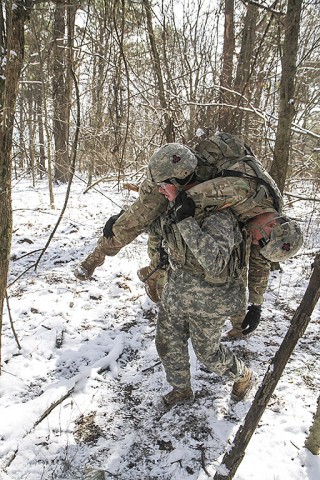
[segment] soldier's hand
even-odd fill
[[[176,221],[178,223],[183,220],[189,217],[193,217],[195,213],[195,203],[191,197],[188,197],[185,191],[180,191],[176,198],[174,202],[174,206]]]
[[[243,335],[246,335],[252,332],[256,329],[260,322],[261,318],[261,305],[257,305],[253,304],[248,307],[248,309],[247,313],[242,323],[242,331]]]
[[[124,211],[125,210],[121,210],[119,214],[111,216],[107,221],[103,229],[103,236],[107,238],[112,238],[114,235],[112,229],[113,226],[117,219],[121,216]]]

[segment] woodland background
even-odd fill
[[[117,0],[60,0],[50,1],[28,0],[1,0],[0,20],[0,373],[2,368],[1,353],[3,307],[8,304],[7,286],[13,230],[12,185],[23,178],[34,189],[46,182],[48,186],[48,204],[53,209],[62,202],[56,202],[54,192],[61,185],[66,184],[66,196],[58,221],[49,238],[50,242],[66,209],[72,182],[76,177],[89,189],[98,182],[117,182],[119,193],[128,180],[139,183],[145,166],[154,150],[163,143],[175,141],[193,145],[197,128],[225,131],[241,135],[274,177],[280,189],[291,202],[312,198],[315,212],[319,201],[320,144],[319,107],[320,10],[318,0],[240,0],[179,0]],[[47,242],[38,260],[46,250]]]
[[[0,196],[0,311],[1,315],[6,291],[12,233],[12,178],[27,174],[34,187],[39,179],[48,178],[50,205],[54,208],[53,182],[71,183],[74,175],[85,174],[88,187],[97,179],[117,178],[121,188],[121,181],[139,173],[156,147],[165,142],[175,141],[192,144],[197,128],[201,127],[241,134],[270,171],[281,189],[290,195],[290,184],[307,180],[317,192],[319,172],[319,47],[320,39],[319,4],[315,1],[293,0],[266,2],[228,0],[212,2],[204,1],[142,0],[54,1],[1,1],[0,28],[1,73],[0,80]]]

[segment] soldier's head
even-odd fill
[[[148,175],[151,180],[157,184],[164,183],[169,183],[174,185],[178,188],[190,183],[194,174],[197,164],[197,157],[186,147],[177,143],[168,143],[159,148],[152,156],[150,159],[148,167]]]
[[[303,237],[302,232],[297,222],[286,216],[279,216],[279,214],[275,212],[267,212],[259,215],[250,220],[247,225],[252,237],[252,243],[260,246],[261,248],[260,253],[267,259],[273,262],[280,262],[290,258],[298,252],[303,243]]]

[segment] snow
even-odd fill
[[[319,212],[311,202],[295,201],[287,212],[299,219],[306,234],[306,241],[302,251],[293,259],[283,264],[281,272],[272,272],[263,310],[263,320],[254,334],[245,339],[233,342],[223,339],[255,372],[255,386],[243,402],[235,403],[230,399],[231,383],[201,369],[190,346],[191,366],[196,397],[194,405],[176,407],[166,412],[159,398],[169,390],[154,344],[156,314],[157,308],[146,295],[135,271],[147,262],[146,235],[141,236],[98,269],[91,280],[81,282],[73,276],[72,269],[93,249],[107,217],[119,211],[115,204],[124,206],[133,201],[137,194],[118,191],[113,184],[105,184],[83,195],[85,183],[75,180],[65,215],[36,272],[33,266],[55,225],[64,202],[66,185],[54,186],[56,210],[49,209],[49,195],[45,180],[33,188],[29,180],[24,178],[14,183],[13,195],[14,221],[8,294],[11,317],[21,348],[17,345],[11,328],[7,307],[4,316],[2,351],[2,374],[0,378],[0,480],[80,479],[93,478],[88,467],[104,471],[104,478],[128,480],[204,480],[213,477],[216,471],[226,473],[225,465],[221,465],[224,452],[229,449],[238,428],[242,425],[255,393],[267,370],[273,371],[272,358],[280,345],[308,283],[314,254],[319,250]],[[316,306],[306,333],[296,347],[235,475],[235,480],[320,480],[320,458],[311,454],[304,446],[319,392],[319,307]],[[224,332],[231,327],[227,321]]]

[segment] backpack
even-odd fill
[[[256,194],[250,199],[251,207],[255,204],[260,207],[259,201],[265,196],[266,189],[272,198],[274,209],[280,214],[283,207],[283,201],[282,196],[275,182],[260,162],[254,155],[250,147],[245,144],[239,137],[227,133],[221,132],[214,135],[208,136],[203,135],[198,143],[192,148],[199,160],[209,166],[212,170],[212,178],[223,177],[241,177],[256,181]],[[251,168],[253,174],[244,173],[241,168],[243,162]],[[201,130],[201,134],[205,133]]]

